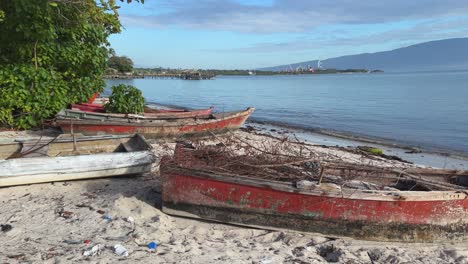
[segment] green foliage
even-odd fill
[[[117,7],[114,0],[102,0],[98,3],[94,0],[79,0],[75,1],[57,0],[20,0],[8,1],[0,0],[0,37],[0,55],[0,125],[25,129],[39,125],[43,119],[51,117],[58,111],[69,103],[84,102],[95,92],[99,92],[103,90],[105,84],[101,77],[107,65],[108,51],[108,43],[107,39],[110,34],[120,32],[121,27],[118,18]]]
[[[109,102],[105,106],[107,112],[120,113],[132,113],[136,114],[144,112],[145,101],[141,91],[134,86],[121,84],[116,86],[111,87],[112,94],[109,98]]]
[[[366,146],[358,146],[358,150],[359,149],[362,151],[366,152],[370,154],[379,156],[384,154],[383,150],[382,149]]]
[[[35,69],[33,65],[28,64],[20,65],[16,64],[15,66],[10,65],[0,70],[1,89],[0,90],[0,123],[11,127],[13,126],[22,129],[24,129],[40,125],[40,121],[53,115],[67,104],[67,83],[61,78],[60,73],[53,70],[42,68]]]
[[[111,56],[108,61],[108,67],[111,68],[116,69],[117,71],[121,73],[132,72],[133,70],[133,61],[129,58],[125,56],[117,56],[113,55],[115,56]]]

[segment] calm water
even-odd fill
[[[215,80],[191,81],[164,79],[139,79],[127,81],[108,81],[108,86],[120,82],[132,84],[142,90],[147,100],[164,104],[179,105],[194,108],[205,108],[213,104],[218,111],[234,110],[252,106],[256,108],[253,118],[257,120],[286,124],[307,129],[319,128],[385,139],[411,145],[468,152],[468,72],[448,73],[365,74],[353,74],[301,76],[259,76],[237,77],[219,76]]]

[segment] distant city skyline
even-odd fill
[[[121,34],[111,36],[110,43],[118,55],[125,55],[131,58],[137,66],[146,67],[241,69],[252,69],[296,62],[369,52],[389,50],[427,41],[468,36],[468,2],[455,0],[440,1],[418,0],[413,1],[397,0],[389,2],[365,0],[361,1],[338,0],[334,1],[320,0],[280,0],[274,1],[212,0],[188,1],[176,0],[146,0],[144,5],[134,2],[130,4],[120,3],[120,17],[124,28]]]

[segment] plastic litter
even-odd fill
[[[103,217],[101,218],[111,221],[113,220],[113,217],[110,215],[103,215]]]
[[[120,244],[116,244],[114,247],[115,253],[120,256],[127,257],[128,257],[129,254],[127,249]]]
[[[80,240],[75,240],[67,239],[63,241],[64,243],[71,244],[80,244],[83,242]]]
[[[147,246],[150,252],[155,252],[157,247],[158,247],[158,244],[155,242],[150,242]]]
[[[93,246],[91,249],[84,252],[83,255],[87,257],[90,256],[99,255],[101,250],[104,249],[104,246],[100,244],[96,244],[98,245]]]
[[[133,217],[130,216],[126,218],[126,221],[130,223],[134,223],[134,221],[135,221]]]

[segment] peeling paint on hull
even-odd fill
[[[244,225],[265,227],[267,229],[276,228],[321,233],[333,236],[347,236],[366,240],[389,241],[431,242],[444,241],[468,241],[468,197],[466,193],[453,191],[414,192],[404,191],[395,192],[381,191],[366,192],[358,190],[344,191],[340,193],[327,192],[319,189],[311,191],[301,191],[289,184],[246,177],[228,177],[175,167],[171,164],[162,163],[161,168],[163,199],[163,211],[172,214],[184,216],[184,212],[191,216],[211,220]]]

